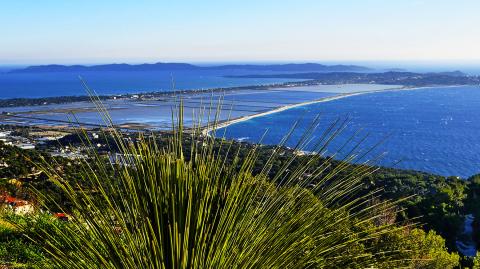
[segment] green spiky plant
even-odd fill
[[[183,125],[183,110],[181,104],[166,147],[160,146],[155,135],[139,135],[134,141],[123,135],[113,124],[101,102],[93,99],[108,126],[104,135],[114,137],[115,145],[109,145],[117,149],[121,157],[114,163],[92,150],[81,166],[81,176],[76,180],[67,180],[57,171],[55,163],[44,163],[43,168],[54,183],[61,188],[67,198],[72,217],[68,224],[44,230],[39,228],[31,238],[44,247],[48,261],[38,266],[58,268],[275,268],[363,268],[396,262],[398,251],[381,251],[370,247],[372,242],[385,235],[405,228],[391,224],[374,224],[382,215],[381,211],[394,209],[395,205],[388,201],[376,204],[367,203],[374,194],[359,197],[355,194],[362,188],[361,178],[373,172],[372,166],[357,166],[339,179],[339,174],[351,166],[348,161],[355,159],[354,151],[345,158],[342,164],[330,169],[330,158],[325,159],[319,167],[311,167],[320,154],[305,158],[300,166],[290,167],[296,156],[289,159],[273,177],[268,177],[272,165],[282,152],[281,146],[272,151],[271,156],[258,174],[253,174],[260,146],[253,146],[242,158],[239,150],[232,150],[233,142],[215,139],[215,134],[205,136],[204,130],[215,130],[216,116],[206,127],[198,121],[187,132]],[[318,119],[298,143],[296,149],[314,144],[317,152],[324,152],[328,145],[341,131],[344,125],[336,123],[326,130],[322,138],[312,141],[311,134],[318,123]],[[59,209],[63,205],[47,196],[42,198],[45,204],[58,203]],[[202,114],[212,112],[202,112],[198,119],[209,118]],[[281,144],[288,140],[291,130]]]

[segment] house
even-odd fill
[[[21,204],[17,204],[13,209],[15,214],[20,215],[25,215],[34,213],[35,209],[33,205],[27,202],[28,203]]]
[[[8,144],[6,143],[10,142],[10,138],[9,137],[11,132],[6,132],[2,131],[1,133],[0,131],[0,141],[4,143],[4,144]]]
[[[16,144],[16,146],[22,149],[27,150],[35,149],[35,145],[34,145],[30,143],[18,143],[20,144]]]
[[[29,202],[25,200],[18,199],[9,195],[5,194],[1,195],[0,196],[0,202],[5,205],[12,210],[15,214],[20,215],[24,215],[33,213],[35,210],[34,206]]]
[[[54,213],[54,215],[53,216],[58,219],[62,221],[68,221],[69,219],[68,215],[64,213]]]

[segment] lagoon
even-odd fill
[[[459,176],[465,178],[480,172],[480,90],[480,86],[436,87],[418,89],[402,89],[397,86],[379,85],[319,85],[304,87],[273,87],[267,90],[236,90],[223,92],[201,93],[189,93],[178,95],[167,95],[149,100],[133,100],[129,99],[111,100],[105,102],[115,123],[121,125],[138,124],[148,129],[162,130],[170,128],[172,112],[181,98],[185,107],[185,123],[188,127],[198,120],[203,109],[202,123],[214,118],[214,111],[209,115],[207,107],[222,104],[218,120],[224,122],[234,119],[239,119],[217,133],[224,134],[228,138],[252,142],[259,142],[262,135],[267,132],[261,143],[277,144],[297,120],[302,119],[286,146],[293,146],[315,117],[320,114],[321,119],[318,129],[313,135],[317,138],[335,120],[348,118],[348,124],[342,134],[337,137],[328,148],[327,155],[332,154],[356,132],[362,130],[355,140],[360,141],[363,135],[369,135],[360,148],[365,151],[379,142],[384,141],[378,148],[361,160],[374,159],[378,154],[387,154],[375,163],[383,166],[418,170],[448,176]],[[40,117],[47,120],[3,119],[0,123],[46,125],[60,125],[48,120],[69,120],[67,111],[73,111],[80,122],[84,123],[99,124],[103,123],[91,103],[75,103],[25,107],[2,108],[3,111],[29,116]],[[310,103],[318,99],[319,103]],[[311,150],[307,146],[304,150]]]

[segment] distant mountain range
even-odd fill
[[[238,64],[232,65],[204,66],[195,65],[184,63],[155,63],[153,64],[140,64],[136,65],[126,64],[109,64],[88,66],[82,65],[43,65],[31,66],[20,69],[11,70],[10,73],[26,73],[49,72],[68,72],[91,71],[169,71],[192,70],[239,70],[262,71],[287,72],[366,72],[372,70],[364,66],[350,65],[326,65],[313,63],[293,64],[276,64],[262,65],[246,64],[242,65]]]

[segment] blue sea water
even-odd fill
[[[267,132],[261,143],[277,144],[297,121],[301,118],[300,123],[287,144],[293,147],[317,115],[321,116],[319,127],[314,133],[314,138],[318,138],[335,120],[348,118],[349,121],[344,131],[329,145],[327,155],[335,153],[352,135],[361,130],[354,141],[358,142],[368,133],[368,137],[360,146],[364,153],[378,143],[384,142],[359,162],[372,159],[385,152],[387,154],[376,164],[392,167],[418,170],[448,176],[459,176],[465,178],[480,172],[480,87],[437,87],[439,88],[423,89],[365,94],[296,108],[243,122],[227,127],[225,136],[257,143],[266,130]],[[304,150],[313,150],[311,144]],[[350,150],[354,143],[350,143]],[[342,153],[347,153],[346,148]]]
[[[296,108],[233,125],[227,128],[226,137],[257,142],[267,128],[268,132],[262,143],[276,144],[299,118],[303,119],[288,144],[292,147],[316,115],[320,114],[322,119],[318,131],[313,134],[317,137],[336,119],[350,118],[348,125],[344,131],[329,147],[329,154],[333,153],[353,134],[360,129],[363,130],[355,140],[359,141],[362,134],[369,134],[368,139],[360,146],[364,151],[388,137],[373,153],[365,157],[371,158],[383,152],[388,153],[378,164],[400,168],[420,170],[448,176],[453,175],[465,178],[480,172],[480,87],[460,87],[454,88],[440,88],[365,94]],[[225,75],[241,75],[249,72],[240,70],[218,71],[140,72],[84,72],[80,74],[66,72],[58,73],[0,73],[0,98],[37,97],[73,95],[84,95],[85,91],[77,76],[81,75],[91,87],[101,94],[133,93],[151,91],[171,91],[173,87],[181,90],[267,84],[290,81],[285,79],[262,79],[226,78]],[[280,104],[287,104],[303,102],[319,97],[320,92],[299,91],[299,92],[276,92],[274,100],[266,93],[226,96],[225,102],[242,102],[242,107],[237,116],[241,116],[249,111],[263,111]],[[125,110],[116,110],[111,113],[123,122],[140,122],[155,124],[164,122],[163,115],[153,113],[150,107]],[[85,113],[86,121],[95,119],[96,113]],[[48,115],[45,117],[60,117],[57,115]]]
[[[134,71],[122,72],[116,71],[106,72],[57,72],[35,73],[10,73],[5,71],[0,73],[0,99],[15,98],[27,98],[61,96],[71,96],[86,95],[85,89],[79,79],[79,75],[85,80],[89,87],[95,90],[99,95],[109,94],[134,93],[156,91],[164,91],[214,88],[259,85],[278,83],[297,80],[292,79],[262,78],[227,78],[226,75],[246,75],[248,72],[244,70],[231,70],[219,71],[215,70],[195,71],[176,71],[172,72],[162,71]]]

